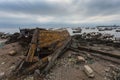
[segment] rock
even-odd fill
[[[40,74],[40,70],[38,69],[37,68],[34,72],[34,80],[43,80],[43,76]]]
[[[71,62],[76,63],[76,59],[73,58],[69,58],[68,61]],[[65,62],[65,64],[66,64],[66,63]]]
[[[0,80],[2,80],[4,77],[5,73],[4,72],[0,72]]]
[[[12,70],[14,70],[16,66],[14,65],[9,68]]]
[[[87,58],[92,59],[94,58],[89,54],[87,52]]]
[[[14,50],[13,50],[9,52],[9,55],[13,56],[17,54],[18,53]]]
[[[105,70],[106,72],[110,71],[110,68],[106,68]]]
[[[40,70],[38,69],[37,68],[34,72],[34,76],[36,77],[40,75]]]
[[[83,62],[85,62],[85,58],[81,56],[79,56],[77,57],[78,61]]]
[[[84,65],[84,70],[88,77],[93,78],[95,76],[93,70],[91,69],[92,68],[87,65]]]
[[[1,65],[5,64],[5,62],[2,62]]]
[[[71,58],[72,54],[70,54],[69,53],[68,58]]]
[[[51,61],[52,57],[53,56],[48,56],[48,61]]]

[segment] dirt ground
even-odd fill
[[[51,69],[49,73],[47,73],[43,80],[113,80],[112,76],[109,74],[109,70],[110,66],[120,67],[120,65],[104,60],[101,59],[97,57],[93,56],[92,55],[90,59],[87,55],[81,52],[74,52],[70,50],[66,51],[68,52],[63,53],[63,55],[59,58],[58,59],[55,63],[55,64],[52,69]],[[6,75],[4,76],[2,77],[8,76],[10,75],[18,63],[23,57],[24,52],[22,47],[17,43],[19,42],[15,42],[15,43],[8,44],[1,48],[0,49],[0,79],[2,75]],[[93,78],[89,78],[87,74],[84,71],[84,65],[89,65],[93,70],[95,77]],[[18,80],[34,80],[34,74],[32,75],[28,75],[27,77],[23,78],[20,79],[18,76]],[[85,58],[85,62],[79,62],[77,57],[80,56],[81,56]],[[9,55],[9,53],[11,50],[15,50],[17,53],[17,54],[13,56]],[[91,53],[87,52],[85,52],[89,54]],[[37,80],[39,80],[38,78]]]
[[[104,71],[110,67],[107,66],[114,65],[116,65],[112,63],[104,60],[98,59],[100,58],[93,57],[93,59],[91,60],[85,60],[88,62],[84,63],[76,63],[77,56],[72,55],[73,53],[77,53],[72,51],[67,51],[61,58],[56,61],[56,64],[53,69],[52,68],[49,74],[48,74],[44,80],[113,80],[106,77],[106,72]],[[86,64],[88,65],[93,69],[95,76],[94,78],[90,78],[85,74],[83,66]],[[78,53],[81,54],[83,53]]]
[[[22,48],[17,42],[15,43],[8,44],[4,46],[1,48],[0,49],[0,78],[2,75],[6,76],[10,75],[12,70],[14,70],[14,69],[20,60],[23,58],[22,53]],[[9,55],[9,52],[13,50],[15,50],[17,54],[13,56]]]

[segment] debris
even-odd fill
[[[105,72],[107,72],[111,69],[109,68],[107,68],[106,67]]]
[[[73,58],[69,58],[69,62],[75,62],[75,59]]]
[[[40,71],[41,70],[37,69],[34,71],[34,80],[41,80]]]
[[[68,58],[71,58],[72,56],[71,52],[68,56]]]
[[[52,58],[52,56],[48,56],[48,60],[49,62]]]
[[[109,65],[105,70],[105,78],[112,80],[120,80],[120,67],[116,67],[115,65]]]
[[[24,79],[25,80],[34,80],[34,77],[33,76],[29,76]]]
[[[73,33],[81,33],[82,29],[80,28],[73,30]]]
[[[40,75],[40,70],[38,69],[36,69],[34,73],[36,75]]]
[[[58,80],[60,79],[56,79],[54,75],[60,72],[56,72],[54,73],[53,69],[60,71],[62,70],[66,72],[66,73],[62,74],[60,74],[60,77],[68,73],[72,73],[72,75],[75,74],[75,76],[82,75],[83,77],[83,73],[82,71],[83,69],[84,67],[84,71],[87,75],[88,76],[87,78],[80,78],[82,79],[88,80],[88,78],[89,76],[90,78],[94,78],[97,80],[104,80],[96,78],[99,74],[99,76],[105,76],[98,72],[95,76],[95,73],[97,73],[97,69],[98,68],[98,71],[100,71],[102,67],[102,70],[106,72],[106,78],[104,79],[107,79],[107,77],[110,77],[110,79],[115,80],[119,79],[120,75],[120,71],[119,68],[115,68],[114,66],[110,66],[104,70],[105,65],[102,65],[103,63],[100,62],[101,60],[97,59],[99,60],[99,63],[96,59],[99,57],[95,56],[96,55],[104,56],[106,59],[107,57],[105,56],[108,56],[112,58],[116,58],[115,54],[111,54],[111,52],[109,56],[109,53],[111,49],[109,48],[105,50],[109,52],[105,52],[99,49],[96,50],[94,47],[97,46],[97,41],[101,43],[102,42],[109,41],[114,36],[106,34],[104,35],[100,33],[96,33],[96,32],[82,34],[82,32],[78,37],[78,41],[73,35],[73,39],[66,30],[61,31],[59,30],[41,30],[38,28],[36,29],[24,29],[19,32],[21,33],[16,33],[12,35],[9,36],[8,43],[14,42],[18,41],[17,42],[21,44],[19,45],[23,44],[26,46],[28,46],[20,53],[22,54],[16,55],[18,51],[19,52],[15,45],[14,45],[11,47],[16,49],[8,49],[11,50],[9,53],[10,56],[6,55],[14,60],[13,61],[11,65],[8,65],[8,70],[4,71],[7,75],[7,71],[10,73],[15,72],[15,75],[14,74],[11,76],[17,76],[17,78],[25,76],[26,76],[28,77],[21,79],[24,80],[39,80],[39,77],[42,75],[49,75],[49,79],[47,80]],[[66,51],[67,52],[68,51],[69,53],[62,57],[63,60],[59,62],[57,61],[58,57],[60,59],[62,54]],[[5,59],[5,63],[1,61],[0,63],[3,64],[7,65],[6,60],[7,62],[6,56],[4,56],[2,57]],[[54,65],[62,68],[55,68],[57,67],[52,68],[53,64]],[[83,63],[91,65],[89,66],[88,65],[80,64],[79,63],[77,62]],[[24,52],[24,57],[19,57],[17,56],[23,55]],[[66,79],[63,78],[59,80],[68,80],[70,79]],[[100,63],[101,65],[101,68],[99,68],[98,65]],[[96,70],[95,68],[93,72],[93,66],[94,67],[97,67]],[[0,72],[0,76],[5,74],[1,73]],[[48,72],[49,71],[51,72],[50,76]],[[20,61],[19,64],[18,63],[17,65],[18,61]],[[86,45],[81,45],[81,44],[85,44]],[[116,57],[119,59],[119,56]],[[0,66],[4,66],[5,65],[0,65]],[[68,77],[68,74],[65,76]],[[76,79],[74,80],[78,80],[80,79]],[[73,50],[74,52],[70,51]],[[32,76],[27,76],[29,75],[31,75]],[[8,54],[8,52],[5,53]],[[17,58],[17,59],[15,58],[16,56]],[[76,64],[78,63],[79,64],[79,65]],[[92,66],[92,69],[91,67],[89,67]],[[75,77],[78,78],[79,77]]]
[[[117,30],[116,31],[116,32],[120,32],[120,29],[119,29]]]
[[[92,69],[87,65],[84,65],[84,70],[88,77],[94,78],[93,77],[95,76]]]
[[[14,50],[11,50],[9,53],[9,55],[13,56],[17,54],[18,53]]]
[[[78,49],[80,50],[84,50],[88,52],[92,52],[91,55],[92,53],[96,54],[96,53],[104,55],[111,56],[115,58],[118,58],[119,60],[120,56],[120,55],[111,53],[109,52],[102,51],[95,49],[85,47],[81,46],[80,45]]]
[[[64,44],[64,45],[54,52],[51,59],[46,67],[43,72],[45,72],[45,73],[49,71],[51,67],[55,64],[55,59],[56,61],[58,57],[65,51],[66,51],[66,50],[68,47],[71,39],[67,38],[69,39],[62,43]]]
[[[46,57],[44,58],[30,66],[29,65],[26,69],[25,67],[27,66],[22,66],[27,64],[28,63],[24,62],[21,64],[20,65],[16,71],[16,73],[20,73],[18,72],[22,73],[18,75],[20,75],[29,74],[34,72],[34,70],[39,69],[40,69],[46,66],[48,62],[48,58]],[[23,69],[25,70],[21,71],[23,67],[25,68]]]
[[[19,41],[18,37],[19,37],[20,34],[19,33],[15,33],[11,35],[10,35],[7,41],[6,40],[6,44],[7,44]]]
[[[85,62],[85,58],[81,56],[77,56],[78,60],[78,61],[83,62]]]
[[[94,58],[89,54],[88,53],[86,54],[87,58],[92,59]]]

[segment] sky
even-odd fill
[[[4,27],[2,28],[9,27],[23,27],[27,26],[31,27],[36,26],[44,26],[42,25],[51,26],[49,25],[56,26],[68,26],[73,25],[73,26],[92,25],[114,25],[112,24],[120,25],[120,0],[0,0],[0,27]]]

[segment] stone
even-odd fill
[[[4,77],[5,73],[4,72],[0,72],[0,80],[2,80]]]
[[[88,77],[93,78],[95,77],[93,76],[95,76],[93,71],[91,67],[87,65],[84,65],[84,71],[87,75]]]
[[[69,60],[67,61],[72,62],[76,63],[76,59],[72,58],[67,59]],[[65,62],[65,64],[66,64],[66,63]]]
[[[48,61],[51,61],[52,57],[53,56],[48,56]]]
[[[24,79],[25,80],[34,80],[34,77],[33,76],[29,76]]]
[[[87,58],[92,59],[94,58],[89,54],[87,52]]]
[[[9,53],[9,55],[13,56],[17,54],[18,53],[14,50],[11,50]]]
[[[109,67],[105,69],[106,72],[110,71],[110,68]]]
[[[16,66],[14,65],[9,68],[13,70],[14,70]]]
[[[68,58],[71,58],[72,54],[70,54],[69,53]]]
[[[85,58],[81,56],[76,57],[78,58],[78,61],[83,62],[85,62]]]
[[[40,70],[38,69],[37,68],[34,72],[34,76],[39,76],[40,74]]]
[[[1,65],[5,64],[5,62],[2,62]]]

